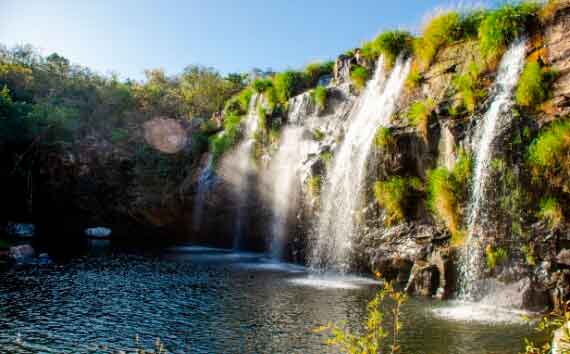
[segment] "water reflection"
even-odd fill
[[[312,329],[328,322],[346,321],[358,327],[366,315],[366,305],[373,295],[376,285],[367,278],[310,277],[302,267],[266,262],[260,254],[237,254],[217,249],[176,248],[157,255],[122,254],[111,250],[76,259],[68,263],[44,269],[13,270],[0,274],[0,352],[17,353],[55,352],[60,353],[90,352],[107,353],[134,348],[137,334],[146,347],[152,348],[156,337],[160,337],[170,353],[336,353],[334,349],[323,345],[323,336],[312,333]],[[529,333],[528,326],[521,324],[478,324],[449,321],[435,316],[432,310],[441,304],[414,300],[406,305],[403,320],[405,325],[402,341],[404,353],[444,354],[449,353],[517,353],[521,346],[521,338]]]

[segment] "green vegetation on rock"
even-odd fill
[[[327,102],[328,92],[326,87],[322,86],[317,86],[312,92],[311,96],[317,107],[320,111],[321,111],[325,110]]]
[[[417,178],[406,178],[399,176],[394,176],[385,181],[377,181],[374,185],[374,194],[377,202],[386,211],[385,225],[390,226],[395,225],[404,221],[406,216],[406,210],[409,199],[413,192],[421,187],[421,181]]]
[[[394,65],[397,58],[400,54],[408,54],[412,52],[413,44],[413,37],[408,31],[395,30],[383,32],[371,41],[364,44],[362,50],[363,56],[371,60],[376,60],[381,54],[384,58],[386,67],[390,68]]]
[[[352,82],[358,90],[363,90],[366,85],[366,83],[368,80],[370,75],[369,71],[365,68],[360,66],[357,66],[352,69],[351,74],[351,78]]]
[[[476,62],[473,61],[469,63],[468,62],[466,71],[462,74],[457,76],[453,79],[453,85],[460,95],[463,105],[467,110],[467,111],[472,113],[475,111],[478,100],[486,93],[481,89],[480,76],[481,71]]]
[[[488,270],[494,270],[497,265],[505,262],[508,258],[508,254],[506,250],[502,248],[498,247],[496,248],[488,244],[485,249],[486,261],[486,265]]]
[[[516,103],[526,108],[534,109],[539,105],[546,100],[550,86],[556,77],[556,73],[546,68],[541,68],[540,64],[535,61],[527,63],[522,73],[518,83],[516,94]]]
[[[379,127],[375,135],[374,142],[375,146],[379,149],[383,150],[388,149],[392,147],[394,143],[394,138],[393,140],[392,132],[390,128],[381,126],[382,127]]]
[[[411,124],[413,124],[418,130],[423,139],[427,141],[429,134],[429,122],[433,112],[435,108],[435,102],[430,98],[423,100],[414,102],[410,107],[407,114]]]
[[[490,10],[482,21],[479,30],[479,44],[483,60],[491,64],[495,65],[510,43],[524,34],[537,14],[540,7],[537,2],[531,1],[524,1],[517,3],[507,3],[496,9]]]
[[[544,220],[553,228],[558,227],[564,220],[564,216],[561,205],[558,200],[554,197],[545,197],[540,200],[538,217],[543,220]]]
[[[309,64],[305,67],[306,85],[308,87],[313,87],[317,86],[320,78],[326,75],[332,75],[334,67],[334,62],[330,61],[323,62],[318,62]]]

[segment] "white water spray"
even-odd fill
[[[365,185],[366,163],[377,127],[387,125],[394,110],[410,68],[410,60],[404,61],[399,58],[387,81],[384,69],[384,61],[381,57],[377,64],[376,70],[358,103],[351,113],[349,119],[349,126],[343,142],[335,155],[332,167],[329,172],[327,183],[323,191],[322,208],[320,214],[317,239],[313,241],[311,257],[309,261],[311,268],[320,271],[332,270],[342,272],[346,272],[350,267],[350,255],[353,239],[356,232],[355,218],[361,205],[363,190]]]
[[[299,187],[297,174],[299,165],[302,158],[306,154],[302,137],[304,131],[303,127],[289,126],[282,129],[279,149],[271,164],[270,175],[272,183],[272,208],[273,212],[272,221],[272,239],[270,245],[270,250],[271,258],[278,261],[283,259],[289,223],[298,201],[298,193]]]
[[[484,223],[485,214],[484,205],[491,163],[495,150],[494,144],[496,139],[504,129],[508,128],[513,116],[512,109],[514,104],[513,93],[524,65],[526,40],[517,40],[509,49],[503,57],[499,66],[497,77],[493,89],[494,99],[477,130],[477,139],[473,149],[476,154],[471,198],[469,210],[468,229],[468,235],[460,268],[460,297],[472,300],[475,296],[475,281],[479,279],[484,265],[484,255],[480,242],[480,230]]]
[[[215,173],[213,163],[213,156],[209,155],[207,164],[203,170],[202,170],[198,179],[198,185],[196,194],[193,205],[192,220],[192,224],[194,232],[199,232],[201,228],[202,224],[203,215],[205,204],[207,194],[210,192],[215,181]]]

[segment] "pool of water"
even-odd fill
[[[374,280],[355,276],[311,276],[303,267],[269,262],[258,254],[236,254],[221,250],[198,247],[176,247],[154,253],[113,251],[104,246],[95,248],[93,253],[46,268],[13,269],[0,274],[0,353],[112,353],[120,350],[131,351],[139,345],[152,348],[158,336],[170,353],[338,353],[335,349],[324,344],[325,335],[312,333],[314,329],[328,322],[346,321],[356,331],[366,316],[366,305],[379,285]],[[408,301],[404,309],[401,342],[403,353],[425,354],[470,353],[518,353],[522,348],[522,338],[532,334],[532,328],[520,318],[520,314],[507,312],[503,320],[493,318],[494,309],[475,309],[471,314],[469,305],[415,300]]]

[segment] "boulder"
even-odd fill
[[[6,233],[11,236],[26,238],[29,238],[34,236],[35,230],[35,225],[33,224],[15,223],[9,223],[6,227]]]
[[[558,254],[556,258],[557,263],[565,265],[570,266],[570,250],[568,249],[562,249]]]
[[[108,228],[102,227],[96,227],[92,228],[89,228],[85,230],[85,235],[89,237],[98,238],[106,238],[110,236],[112,232],[112,230]]]
[[[27,263],[32,261],[35,255],[35,252],[31,245],[25,244],[27,245],[22,245],[11,247],[9,253],[10,258],[17,263]]]

